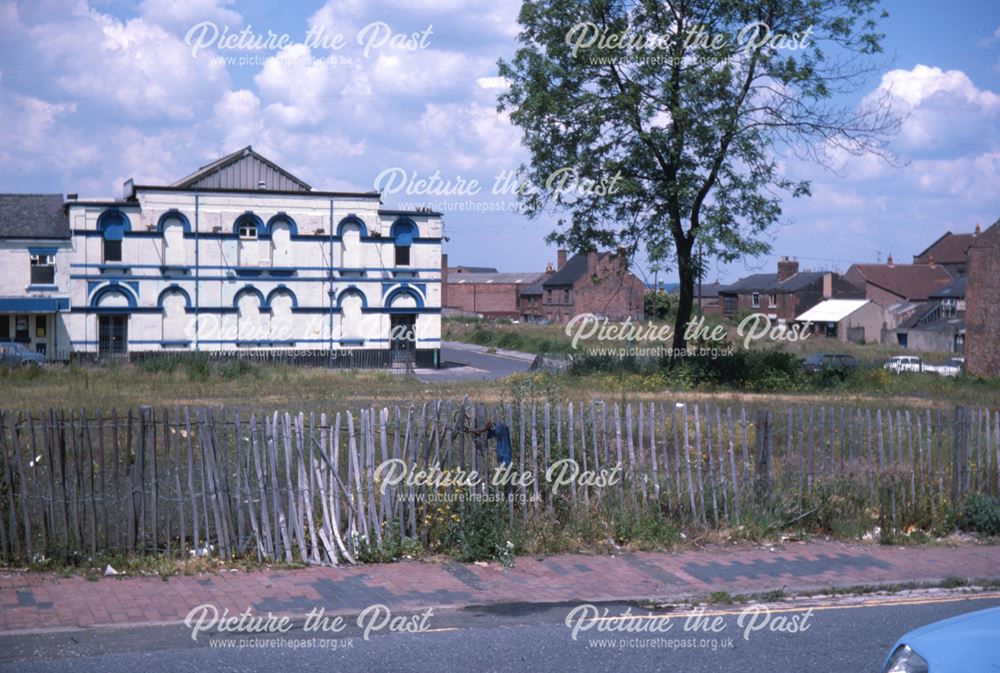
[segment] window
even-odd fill
[[[103,247],[104,262],[122,262],[122,241],[105,239]]]
[[[34,285],[50,285],[54,284],[54,256],[45,254],[32,254],[30,257],[30,282]]]
[[[552,301],[552,291],[553,290],[550,289],[546,290],[546,303],[551,305]]]
[[[8,341],[10,337],[10,315],[2,315],[0,318],[0,341]]]
[[[563,303],[567,305],[570,301],[570,293],[569,289],[564,289],[563,292]]]
[[[405,246],[397,245],[394,247],[395,251],[395,266],[406,266],[410,265],[410,246]]]
[[[258,237],[257,224],[247,218],[240,222],[239,229],[239,238],[246,240],[256,240]]]
[[[777,298],[776,294],[768,294],[768,304],[769,308],[773,308],[777,307]]]
[[[47,333],[47,316],[39,314],[35,316],[35,338],[44,338]]]
[[[758,308],[760,305],[760,292],[753,292],[751,296],[751,306],[754,308]]]

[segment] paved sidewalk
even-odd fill
[[[862,585],[939,581],[951,577],[1000,579],[1000,546],[928,547],[903,548],[821,542],[783,544],[772,549],[757,546],[721,547],[674,553],[631,553],[614,556],[560,555],[545,558],[519,557],[514,568],[486,565],[408,561],[384,565],[218,573],[193,576],[157,577],[102,577],[96,581],[43,573],[0,572],[0,633],[109,625],[138,625],[180,622],[193,607],[207,603],[236,615],[250,608],[256,613],[303,615],[315,608],[324,608],[327,614],[353,614],[378,602],[398,611],[457,608],[471,605],[529,603],[594,602],[636,599],[676,599],[723,591],[738,595],[780,589],[805,590]]]

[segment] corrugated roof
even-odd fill
[[[817,304],[797,317],[797,321],[807,321],[816,323],[825,322],[839,322],[870,302],[862,299],[828,299]]]
[[[514,273],[472,273],[466,272],[448,276],[448,283],[457,285],[464,284],[530,284],[536,282],[542,275],[536,272]]]
[[[0,238],[13,239],[60,239],[69,238],[70,234],[67,216],[63,209],[63,196],[59,194],[0,194]]]
[[[170,186],[178,188],[218,188],[254,191],[261,189],[259,185],[263,181],[265,190],[288,191],[310,191],[311,187],[306,183],[255,151],[249,145],[200,168]]]

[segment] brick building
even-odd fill
[[[968,255],[965,320],[966,324],[965,350],[968,373],[984,376],[995,376],[1000,374],[1000,220],[989,228],[969,246]]]
[[[773,320],[790,323],[799,315],[825,299],[852,299],[865,298],[862,292],[837,274],[830,272],[799,271],[799,262],[783,256],[777,265],[777,274],[755,274],[741,279],[718,290],[721,301],[723,315],[730,318],[741,312],[758,312],[766,314]]]
[[[544,275],[537,272],[509,273],[502,273],[488,267],[448,266],[447,255],[442,255],[442,297],[443,307],[451,313],[479,315],[485,317],[518,319],[521,314],[521,289],[541,279]]]
[[[922,252],[914,256],[913,265],[929,265],[936,264],[944,267],[947,272],[954,277],[966,274],[968,248],[982,232],[978,223],[973,233],[967,234],[954,234],[948,231]]]
[[[566,250],[557,250],[557,268],[551,273],[547,271],[544,277],[525,287],[521,292],[522,319],[528,322],[548,321],[553,322],[564,322],[581,313],[591,313],[614,320],[644,320],[644,299],[647,288],[641,280],[629,271],[626,258],[614,253],[592,251],[575,255],[567,260]]]
[[[936,292],[952,281],[952,275],[940,264],[895,264],[890,256],[885,264],[853,264],[844,275],[845,279],[864,291],[864,297],[885,307],[905,302],[925,302]]]

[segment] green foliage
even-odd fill
[[[677,296],[661,290],[659,291],[647,292],[644,297],[644,309],[646,317],[651,319],[663,321],[669,319],[676,310]]]
[[[687,0],[683,12],[663,2],[616,3],[567,0],[527,0],[521,7],[519,47],[513,58],[499,62],[499,72],[511,85],[499,98],[499,106],[521,130],[532,159],[522,170],[528,186],[518,194],[529,216],[551,209],[563,216],[551,239],[577,249],[624,246],[630,254],[642,247],[650,262],[675,264],[683,287],[691,288],[704,267],[702,255],[728,261],[769,251],[772,228],[782,217],[783,196],[807,196],[809,184],[788,179],[773,146],[823,143],[849,135],[853,150],[888,155],[885,139],[898,128],[899,119],[884,101],[869,101],[859,109],[830,106],[830,98],[862,83],[868,54],[879,51],[882,36],[875,30],[878,0],[787,2],[780,0]],[[797,49],[775,48],[767,38],[749,45],[735,36],[757,20],[774,28]],[[553,178],[572,170],[577,189],[553,190]],[[679,333],[690,317],[690,306],[681,308],[674,319]],[[705,39],[687,39],[694,27],[703,27]]]
[[[505,503],[494,501],[471,500],[466,503],[466,508],[458,536],[459,560],[464,562],[487,561],[498,561],[507,565],[511,564],[511,555],[513,551],[513,544],[510,540],[506,518]]]
[[[407,557],[412,558],[418,558],[422,556],[424,550],[419,541],[400,535],[398,530],[393,527],[388,527],[383,534],[381,542],[360,538],[358,542],[357,560],[363,563],[387,563]]]
[[[962,528],[969,531],[977,532],[990,537],[1000,536],[1000,500],[985,494],[977,493],[971,493],[962,501],[959,512],[959,521]]]
[[[680,528],[673,519],[658,512],[647,512],[636,518],[634,514],[619,513],[614,522],[614,534],[615,542],[620,545],[631,544],[642,550],[649,550],[669,548],[681,541]]]

